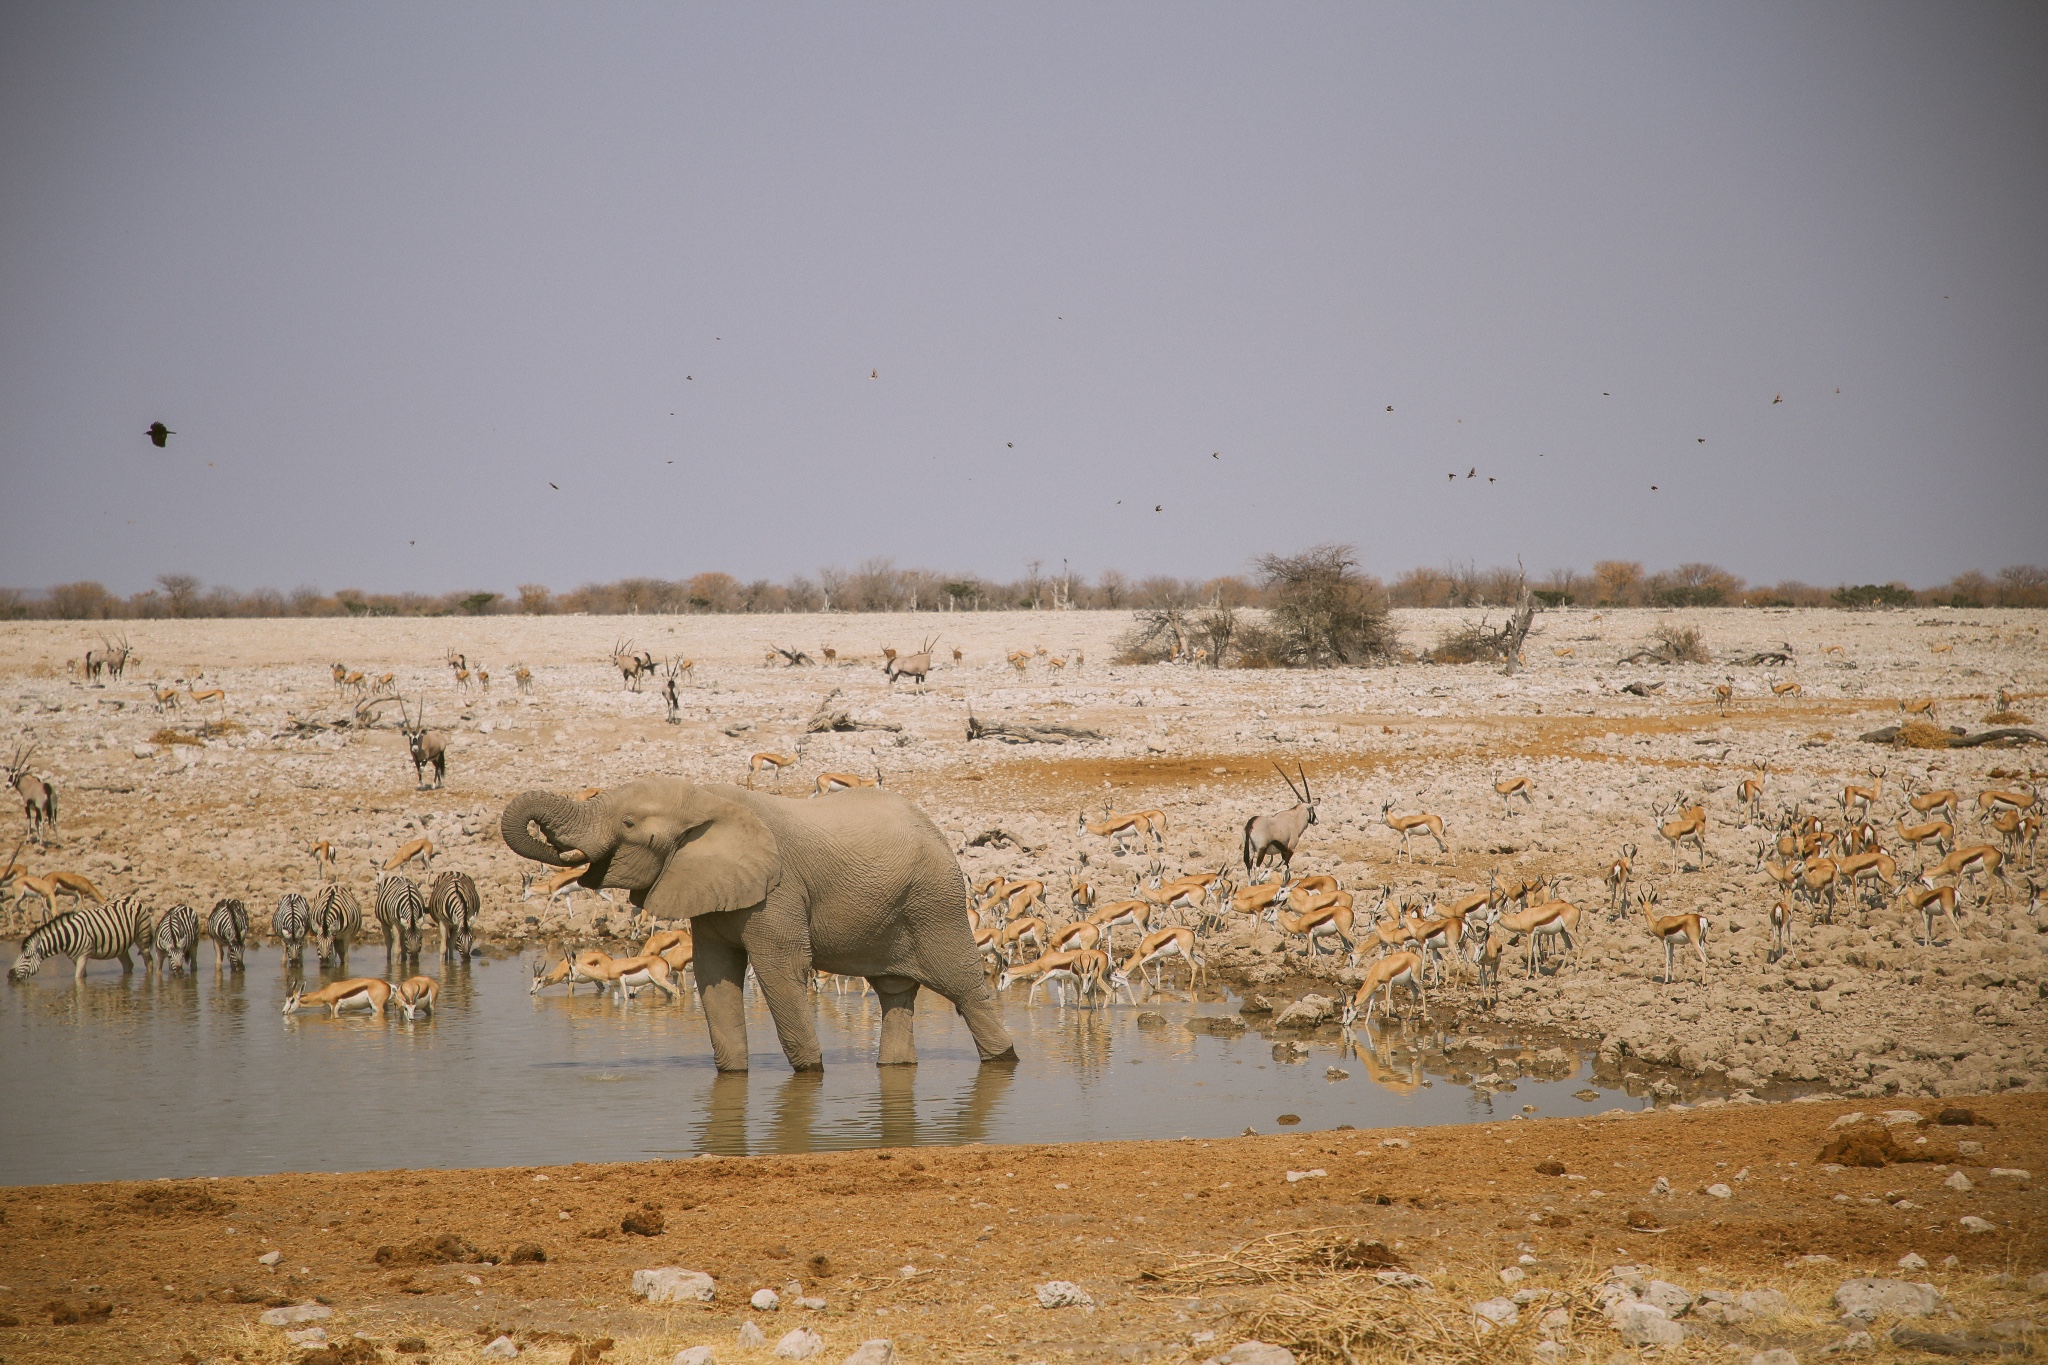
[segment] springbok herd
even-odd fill
[[[8,777],[25,816],[1,883],[22,926],[131,895],[157,905],[205,903],[194,887],[232,885],[255,906],[303,893],[309,847],[324,884],[337,864],[375,875],[391,849],[427,837],[476,878],[480,931],[496,942],[558,945],[542,975],[634,991],[683,989],[688,946],[653,932],[601,962],[628,911],[517,861],[496,838],[495,812],[518,789],[597,789],[647,773],[774,786],[801,800],[878,782],[913,798],[955,839],[974,891],[971,913],[995,981],[1088,1002],[1217,966],[1252,983],[1342,978],[1358,1018],[1385,1008],[1395,989],[1468,983],[1481,1001],[1603,979],[1738,982],[1833,968],[1845,953],[2031,954],[2010,932],[2035,924],[2040,799],[2029,750],[1899,749],[1857,738],[1907,717],[1976,730],[1993,711],[2037,709],[2048,684],[2038,612],[1688,611],[1718,660],[1711,664],[1624,663],[1672,614],[1572,611],[1540,614],[1520,672],[1420,664],[1311,673],[1114,664],[1123,613],[229,622],[141,622],[102,642],[61,623],[0,622],[0,671],[15,712]],[[1466,614],[1401,611],[1395,623],[1418,652]],[[2023,989],[1990,986],[1999,1010],[2039,1013]],[[1000,737],[968,739],[969,711]]]

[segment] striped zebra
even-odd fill
[[[461,872],[443,872],[435,877],[428,899],[428,909],[440,930],[440,951],[444,960],[465,960],[472,948],[473,924],[480,910],[480,897],[473,877]]]
[[[428,913],[425,900],[416,884],[404,874],[394,873],[379,877],[374,905],[374,912],[384,937],[388,967],[395,942],[399,954],[407,958],[416,958],[420,955],[423,925]]]
[[[273,916],[273,928],[283,949],[287,963],[302,967],[305,942],[312,929],[312,914],[310,905],[303,895],[289,891],[282,896]]]
[[[238,972],[244,969],[244,948],[249,937],[250,923],[246,905],[239,898],[224,898],[217,901],[207,919],[206,934],[215,943],[217,976],[225,965]]]
[[[132,950],[147,954],[154,928],[153,917],[137,897],[121,897],[102,905],[66,912],[48,920],[24,939],[21,954],[9,972],[9,980],[21,981],[37,972],[45,956],[61,954],[76,957],[75,980],[83,980],[88,959],[120,959],[125,973],[133,970]]]
[[[348,953],[354,939],[362,934],[362,916],[359,902],[350,889],[338,884],[327,884],[317,895],[311,931],[315,939],[318,963],[324,968],[332,955],[337,971],[346,969]]]
[[[167,909],[154,928],[153,943],[156,969],[168,973],[174,962],[180,971],[196,973],[198,945],[200,928],[198,916],[191,906],[179,902]]]

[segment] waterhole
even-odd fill
[[[716,1074],[700,1009],[641,998],[623,1004],[592,992],[528,994],[528,973],[516,958],[445,969],[439,1016],[420,1021],[307,1013],[283,1018],[284,974],[275,950],[252,952],[246,973],[216,979],[209,954],[197,976],[147,977],[100,963],[76,986],[62,958],[0,996],[0,1184],[427,1167],[451,1168],[943,1144],[1219,1137],[1280,1130],[1280,1115],[1300,1117],[1287,1131],[1443,1123],[1641,1107],[1643,1102],[1590,1082],[1586,1053],[1499,1093],[1475,1091],[1441,1051],[1445,1036],[1418,1024],[1315,1033],[1300,1052],[1255,1029],[1231,1037],[1190,1031],[1195,1014],[1236,1016],[1234,999],[1197,1003],[1173,992],[1086,1011],[1007,997],[1004,1012],[1022,1061],[1015,1067],[979,1066],[967,1030],[947,1003],[925,992],[916,1019],[919,1066],[876,1068],[879,1007],[874,997],[824,991],[814,998],[826,1070],[792,1075],[763,1006],[750,990],[750,1073]],[[380,965],[374,948],[353,970],[366,975]]]

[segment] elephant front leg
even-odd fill
[[[822,1053],[812,1016],[813,1006],[803,970],[779,967],[771,956],[756,954],[756,980],[769,1010],[785,1054],[793,1069],[800,1071],[822,1070]]]
[[[745,1013],[744,988],[748,957],[744,949],[705,938],[696,941],[694,966],[713,1049],[715,1068],[720,1072],[746,1072],[750,1065]]]
[[[907,977],[888,976],[868,977],[880,1000],[882,1017],[878,1066],[915,1065],[917,1061],[913,1032],[915,1000],[920,985]]]

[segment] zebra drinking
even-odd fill
[[[440,929],[442,957],[446,960],[465,960],[471,951],[474,921],[480,909],[480,897],[473,877],[463,872],[444,872],[435,877],[428,900],[429,910]]]
[[[399,954],[408,958],[417,958],[420,953],[423,923],[428,913],[425,900],[416,884],[404,874],[390,874],[379,878],[373,910],[383,934],[389,966],[395,942]]]
[[[153,937],[155,965],[160,972],[168,972],[174,963],[181,972],[196,972],[197,956],[200,928],[197,914],[189,905],[178,903],[166,910],[156,926]]]
[[[249,937],[250,922],[246,906],[239,898],[224,898],[216,902],[207,918],[206,935],[215,943],[217,976],[224,966],[240,972],[244,967],[244,947]]]
[[[315,939],[318,963],[324,968],[332,955],[337,971],[346,971],[349,948],[362,931],[362,916],[359,902],[350,889],[339,884],[327,884],[318,894],[312,925],[312,933]]]
[[[132,950],[147,954],[154,927],[152,916],[139,899],[129,895],[104,904],[58,914],[24,938],[21,954],[8,973],[10,980],[19,981],[35,974],[46,956],[61,954],[76,957],[75,980],[83,980],[88,959],[120,959],[125,973],[133,971]]]
[[[299,893],[289,892],[282,895],[273,917],[273,928],[282,946],[287,964],[302,968],[305,942],[313,927],[312,911],[307,899]]]

